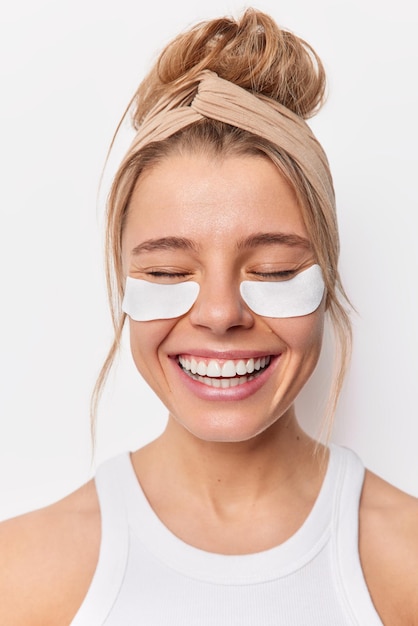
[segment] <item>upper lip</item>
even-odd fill
[[[278,351],[273,352],[270,350],[224,350],[220,351],[204,349],[186,349],[172,355],[174,358],[180,356],[185,356],[187,355],[196,358],[219,360],[236,360],[254,358],[260,358],[270,356],[277,356],[282,352]]]

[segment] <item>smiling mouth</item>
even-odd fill
[[[265,356],[254,359],[254,358],[235,360],[228,360],[221,362],[217,360],[200,360],[184,356],[179,356],[178,361],[179,365],[185,374],[191,378],[208,386],[224,389],[244,384],[254,379],[264,372],[270,366],[272,356]]]

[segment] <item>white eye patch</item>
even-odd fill
[[[284,318],[304,316],[310,314],[318,308],[321,302],[325,288],[321,270],[319,265],[313,265],[289,280],[276,282],[268,281],[243,281],[240,286],[241,296],[249,308],[258,315],[275,318]],[[161,319],[170,319],[182,316],[189,311],[197,299],[200,288],[198,283],[191,281],[169,284],[154,283],[144,280],[127,277],[122,309],[126,313],[135,321],[147,321]]]
[[[251,310],[259,315],[274,318],[286,318],[303,316],[311,313],[319,307],[325,290],[325,286],[320,266],[315,264],[288,280],[276,282],[266,281],[243,281],[240,286],[241,296]]]
[[[192,307],[198,296],[200,287],[198,283],[190,281],[173,284],[161,284],[133,278],[128,276],[126,280],[126,285],[124,297],[122,305],[122,310],[130,316],[134,321],[147,321],[159,319],[169,319],[179,317],[184,314]]]

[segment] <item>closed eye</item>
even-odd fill
[[[184,277],[190,275],[187,273],[173,272],[155,271],[151,271],[146,274],[158,277],[164,276],[165,277]]]
[[[296,270],[282,270],[284,271],[264,272],[252,272],[250,273],[260,279],[275,280],[287,280],[291,278],[296,275]]]
[[[184,272],[174,272],[166,271],[157,270],[153,271],[147,271],[145,274],[151,278],[157,279],[174,280],[180,281],[190,277],[190,273]]]

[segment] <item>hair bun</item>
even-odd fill
[[[241,18],[236,20],[226,17],[202,22],[176,37],[162,52],[155,67],[137,93],[136,103],[143,115],[170,86],[184,80],[191,80],[198,73],[206,69],[214,71],[221,77],[257,94],[262,94],[275,100],[305,119],[311,117],[323,104],[325,89],[325,72],[320,59],[310,45],[292,33],[279,27],[270,16],[251,8],[245,11]]]

